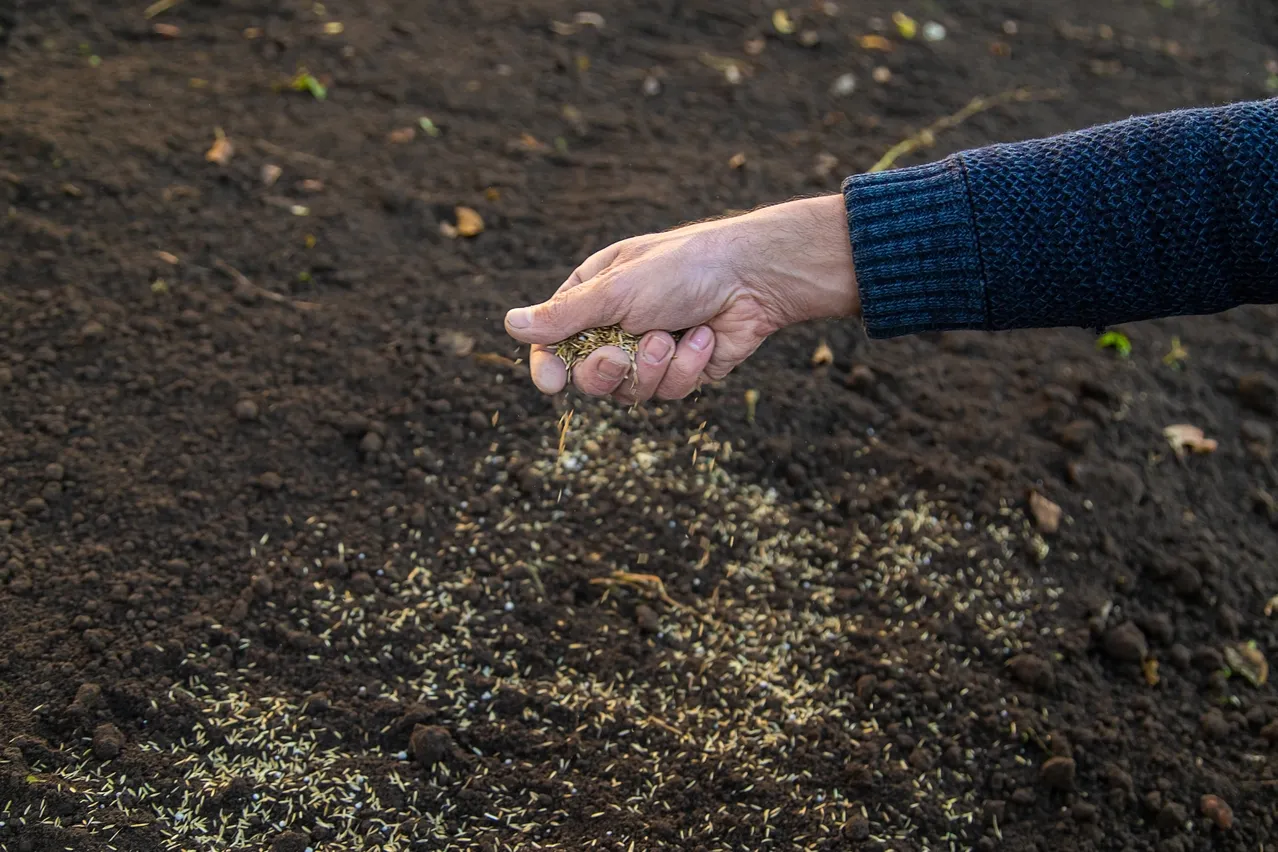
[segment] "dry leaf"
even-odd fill
[[[1034,517],[1038,530],[1043,533],[1052,534],[1058,531],[1063,513],[1060,506],[1037,492],[1031,492],[1029,499],[1029,507]]]
[[[1160,677],[1158,672],[1159,666],[1158,661],[1152,657],[1148,657],[1142,663],[1142,671],[1148,685],[1155,686],[1160,682]]]
[[[834,354],[831,348],[826,341],[822,340],[815,350],[811,358],[811,364],[814,366],[819,366],[831,364],[834,360]]]
[[[456,227],[458,235],[465,237],[473,237],[484,231],[485,226],[482,218],[479,213],[471,208],[463,206],[457,206],[455,212],[457,223]]]
[[[744,152],[738,152],[731,157],[728,163],[729,167],[733,169],[739,169],[745,165],[746,161],[746,156]]]
[[[416,135],[416,129],[412,127],[406,127],[393,130],[387,136],[388,141],[392,144],[406,144],[413,141]]]
[[[868,50],[875,50],[885,52],[889,52],[893,50],[893,45],[888,39],[880,35],[874,34],[867,34],[860,38],[859,43],[862,48]]]
[[[1218,447],[1218,441],[1206,438],[1201,428],[1188,424],[1175,424],[1167,427],[1162,431],[1164,435],[1177,457],[1184,457],[1187,452],[1204,453],[1214,452]]]
[[[206,160],[224,167],[229,161],[234,152],[234,147],[231,141],[220,128],[215,128],[215,141],[206,153]]]
[[[1227,664],[1233,671],[1243,675],[1253,686],[1260,686],[1266,683],[1268,675],[1268,667],[1267,660],[1253,641],[1225,647],[1224,654]]]

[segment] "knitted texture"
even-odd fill
[[[1070,326],[1090,328],[1168,316],[1217,313],[1240,305],[1278,301],[1278,99],[1140,117],[1040,140],[995,145],[959,153],[937,163],[847,178],[843,187],[866,331],[877,339],[939,329],[1004,329]]]

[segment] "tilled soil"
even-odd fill
[[[1132,357],[1120,358],[1082,331],[934,335],[872,344],[851,324],[821,324],[781,333],[735,376],[689,400],[635,408],[538,394],[500,322],[506,308],[545,297],[587,253],[632,234],[837,186],[904,138],[979,97],[1026,86],[1032,96],[980,113],[901,163],[1163,109],[1265,97],[1278,83],[1278,14],[1264,2],[908,3],[902,11],[946,26],[945,40],[903,39],[883,1],[792,6],[778,33],[769,4],[675,0],[585,7],[553,0],[290,2],[187,0],[147,19],[144,3],[0,3],[0,184],[7,199],[0,258],[0,847],[6,850],[303,849],[1040,849],[1259,850],[1276,834],[1278,699],[1259,662],[1278,653],[1267,604],[1277,592],[1278,477],[1270,458],[1278,395],[1277,311],[1263,308],[1128,327]],[[1174,423],[1200,426],[1218,449],[1178,457],[1162,432]],[[459,204],[479,212],[482,233],[457,234]],[[809,363],[824,340],[834,363]]]

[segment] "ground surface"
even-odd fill
[[[1249,682],[1236,654],[1278,654],[1266,603],[1278,590],[1273,559],[1278,479],[1268,457],[1278,398],[1277,312],[1261,309],[1131,327],[1132,358],[1098,350],[1086,332],[942,335],[870,345],[852,325],[800,328],[778,336],[738,374],[694,400],[636,410],[538,395],[500,326],[505,308],[545,296],[590,251],[634,233],[836,186],[842,174],[868,168],[893,144],[977,97],[1028,85],[1037,99],[984,112],[903,162],[1167,108],[1266,96],[1278,54],[1278,14],[1268,2],[909,2],[904,11],[948,27],[945,41],[902,40],[881,0],[790,9],[796,33],[778,35],[769,5],[742,0],[579,4],[545,0],[298,2],[189,0],[147,21],[144,2],[7,2],[0,66],[0,264],[0,848],[13,850],[300,849],[1268,849],[1276,832],[1278,694]],[[1216,453],[1176,459],[1161,432],[1173,423],[1195,424],[1220,443]],[[1065,510],[1059,533],[1039,535],[1027,500],[1035,489]],[[457,204],[483,215],[480,235],[450,239]],[[325,100],[287,86],[302,65],[327,87]],[[1206,794],[1229,803],[1233,827],[1202,813]],[[234,149],[223,165],[205,158],[220,131]],[[877,16],[893,51],[863,48]],[[1163,361],[1176,336],[1188,354],[1178,370]],[[561,457],[557,422],[576,408]],[[834,364],[808,364],[823,338]],[[830,91],[844,73],[857,78],[852,94]],[[745,390],[759,392],[754,420],[746,419]]]

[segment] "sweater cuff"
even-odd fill
[[[870,338],[887,338],[927,331],[987,328],[988,311],[978,242],[961,162],[954,156],[935,163],[849,177],[842,184],[865,330]]]

